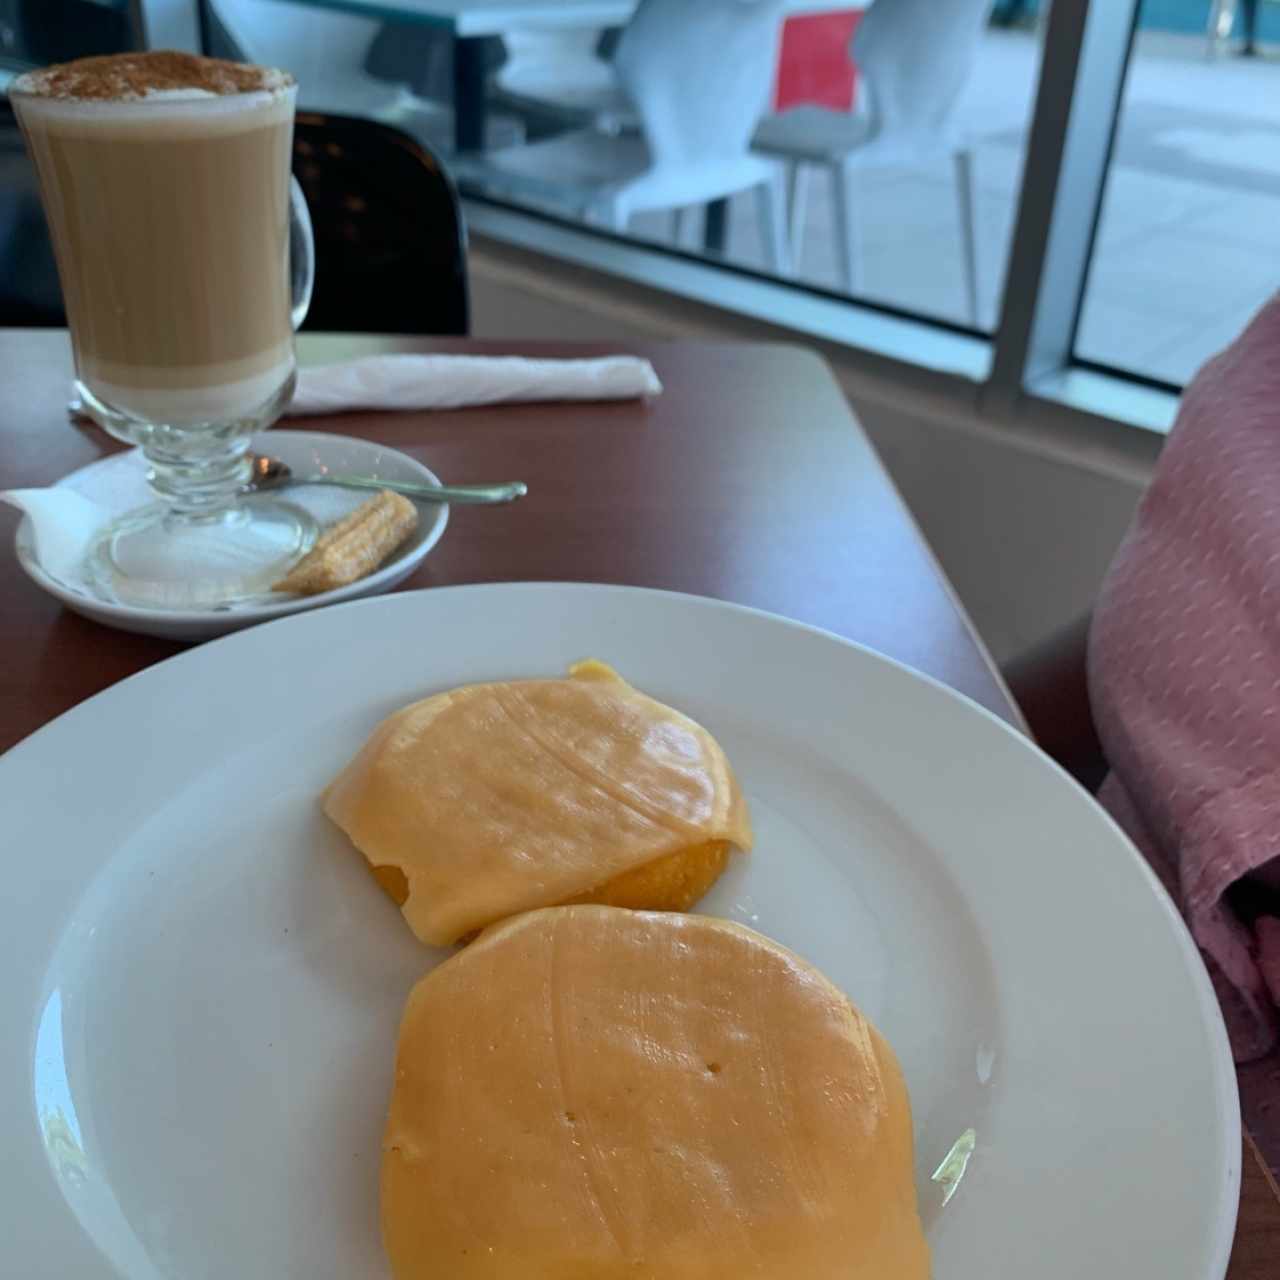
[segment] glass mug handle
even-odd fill
[[[315,263],[314,234],[307,204],[301,187],[296,177],[290,178],[289,274],[292,328],[297,331],[305,319],[310,305],[314,285]]]

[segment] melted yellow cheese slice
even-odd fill
[[[721,872],[730,846],[749,849],[752,838],[745,802],[725,755],[709,733],[689,718],[632,688],[602,663],[590,662],[577,665],[568,678],[473,685],[427,698],[389,717],[326,792],[323,809],[363,853],[419,938],[431,944],[447,944],[512,913],[586,897],[623,905],[687,909]]]
[[[496,925],[416,984],[403,1015],[381,1167],[382,1231],[396,1280],[741,1280],[925,1280],[930,1269],[913,1187],[912,1124],[905,1085],[893,1053],[873,1027],[825,977],[780,945],[740,926],[706,917],[577,906],[539,910]]]

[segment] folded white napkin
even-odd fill
[[[30,520],[33,541],[32,552],[37,563],[49,576],[70,587],[82,585],[84,559],[91,540],[112,519],[112,511],[66,487],[11,490],[0,492],[0,499],[24,512]]]
[[[286,412],[293,415],[316,415],[358,409],[389,410],[442,409],[484,404],[545,401],[585,401],[627,399],[658,395],[663,388],[650,362],[633,356],[614,356],[590,359],[536,359],[500,356],[392,354],[300,369],[294,399]]]

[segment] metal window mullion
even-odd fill
[[[1053,0],[1046,27],[1040,78],[1028,144],[991,375],[982,392],[983,407],[995,411],[1012,409],[1035,380],[1064,371],[1070,364],[1075,332],[1092,253],[1140,3],[1134,0]]]

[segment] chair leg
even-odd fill
[[[798,270],[801,262],[807,215],[808,198],[811,173],[809,168],[798,160],[787,163],[787,201],[789,221],[789,238],[793,269]]]
[[[1236,11],[1236,0],[1214,0],[1210,7],[1207,28],[1207,55],[1211,58],[1221,51],[1229,39],[1234,26]]]
[[[977,257],[974,212],[973,170],[973,152],[963,148],[955,153],[955,173],[964,278],[966,314],[969,323],[976,327],[978,323]]]
[[[857,295],[861,287],[861,258],[860,231],[853,194],[853,170],[850,164],[832,163],[829,169],[839,263],[841,288],[849,295]]]
[[[688,206],[676,206],[670,212],[670,230],[672,245],[677,248],[681,246],[687,221]]]
[[[758,184],[755,189],[756,193],[758,217],[766,268],[777,275],[790,275],[792,270],[786,231],[787,225],[787,210],[784,178],[780,170],[774,177]]]
[[[581,215],[584,221],[595,222],[604,227],[618,233],[625,233],[630,215],[616,198],[606,197],[590,201],[581,209]]]

